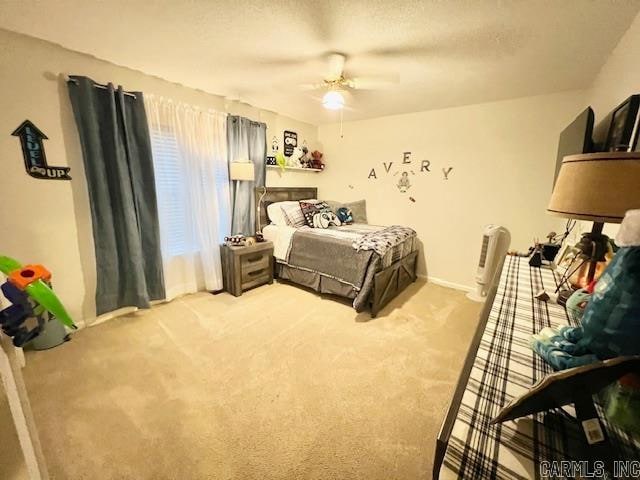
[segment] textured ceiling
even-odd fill
[[[326,111],[320,106],[318,93],[300,91],[298,84],[319,82],[326,70],[325,54],[335,51],[347,54],[346,76],[387,75],[400,79],[394,88],[377,91],[359,91],[349,98],[345,118],[351,120],[567,90],[588,86],[639,10],[640,0],[418,1],[349,0],[247,1],[178,0],[97,2],[84,0],[16,1],[0,0],[0,27],[58,43],[64,47],[215,94],[226,96],[316,124],[339,120],[339,113]]]

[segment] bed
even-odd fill
[[[400,227],[386,227],[364,224],[354,224],[325,228],[296,227],[270,224],[267,212],[268,206],[276,202],[317,199],[317,189],[313,187],[278,187],[265,189],[259,186],[256,190],[256,231],[261,230],[266,239],[274,243],[275,277],[304,286],[321,293],[333,294],[353,300],[353,305],[357,312],[369,310],[372,317],[376,317],[382,308],[416,279],[417,251],[418,243],[414,231]],[[386,243],[385,247],[371,246],[372,240]],[[395,235],[390,243],[385,241],[391,234]]]

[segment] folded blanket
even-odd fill
[[[354,241],[352,245],[357,251],[366,250],[373,250],[383,257],[388,250],[398,245],[410,237],[416,235],[416,232],[411,228],[394,225],[375,232],[368,233]]]
[[[564,326],[557,329],[549,327],[544,328],[537,334],[531,336],[530,341],[531,348],[537,353],[556,370],[561,370],[589,364],[599,361],[598,357],[579,344],[582,334],[582,329],[574,327]]]

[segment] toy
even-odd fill
[[[4,256],[0,256],[0,271],[7,276],[7,282],[2,285],[2,293],[13,304],[0,312],[0,324],[4,332],[13,338],[14,345],[21,346],[37,337],[46,323],[54,317],[64,325],[73,329],[77,328],[61,302],[51,288],[51,273],[44,267],[38,264],[22,266],[17,260]]]
[[[297,146],[293,148],[293,153],[288,158],[287,163],[287,167],[302,168],[302,164],[301,160],[304,155],[302,148]]]
[[[323,156],[322,152],[316,150],[311,153],[311,157],[312,157],[309,163],[309,167],[311,168],[323,170],[325,166],[322,160]]]
[[[350,209],[346,207],[341,207],[336,211],[336,215],[342,224],[349,224],[353,223],[353,217],[351,209]]]
[[[286,165],[287,162],[282,152],[278,151],[275,156],[276,162],[276,164],[280,167],[282,172],[284,172]]]
[[[301,165],[302,168],[310,168],[309,165],[311,160],[308,149],[305,144],[304,146],[303,144],[302,151],[303,155],[300,157],[299,161]]]
[[[224,238],[225,244],[229,246],[243,246],[246,244],[247,240],[245,236],[240,234],[236,234],[238,235],[229,236]]]
[[[339,219],[334,213],[329,210],[325,210],[317,213],[313,216],[313,228],[318,228],[325,229],[332,225],[335,226],[341,226],[341,223]]]

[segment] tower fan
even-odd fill
[[[475,278],[477,285],[475,290],[468,293],[467,297],[472,300],[479,302],[484,301],[487,295],[489,289],[508,249],[510,241],[510,233],[506,228],[496,225],[491,224],[484,227],[479,262]]]

